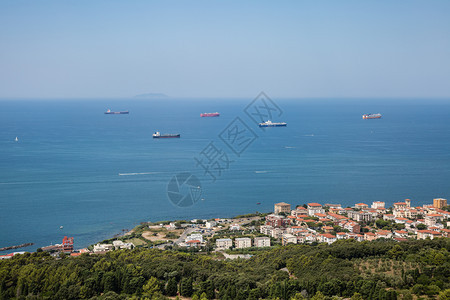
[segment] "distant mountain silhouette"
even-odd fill
[[[140,94],[133,97],[136,98],[141,98],[145,99],[156,98],[165,98],[169,97],[165,94],[161,93],[146,93],[144,94]]]

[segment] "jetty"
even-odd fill
[[[14,245],[16,246],[11,246],[0,248],[0,251],[4,251],[8,250],[21,248],[26,247],[33,245],[35,244],[33,243],[24,243],[26,244]]]

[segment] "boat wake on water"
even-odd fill
[[[142,175],[146,175],[159,174],[163,172],[141,172],[139,173],[120,173],[117,175],[122,176],[129,176]]]

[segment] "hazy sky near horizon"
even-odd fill
[[[370,1],[210,1],[114,1],[109,0],[53,1],[16,0],[0,2],[0,98],[128,97],[144,93],[162,93],[176,97],[253,97],[263,90],[272,97],[450,97],[450,1],[408,1],[392,0]]]

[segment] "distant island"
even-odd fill
[[[161,93],[143,93],[145,94],[141,94],[134,96],[134,98],[145,99],[166,98],[170,97],[168,95]]]

